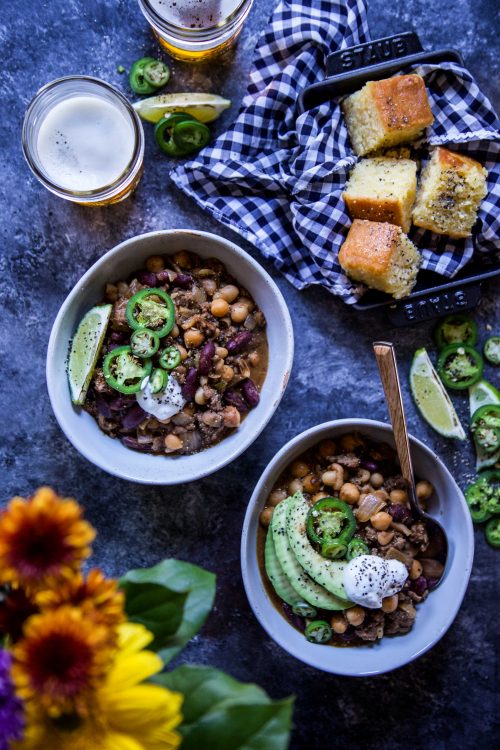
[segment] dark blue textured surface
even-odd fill
[[[45,352],[51,324],[62,301],[77,279],[99,256],[125,238],[158,228],[191,227],[218,232],[220,228],[174,188],[168,179],[169,163],[154,147],[151,130],[147,125],[146,173],[135,195],[124,204],[104,209],[85,209],[57,199],[42,188],[26,169],[20,149],[20,128],[25,107],[39,86],[61,75],[80,73],[100,76],[130,93],[116,66],[158,51],[134,0],[71,0],[65,1],[2,3],[0,34],[3,54],[0,182],[2,251],[0,280],[2,380],[1,501],[45,483],[79,498],[99,531],[95,559],[110,574],[119,574],[129,567],[150,565],[169,555],[201,564],[219,574],[216,606],[202,634],[186,650],[181,659],[214,664],[240,679],[258,682],[275,697],[297,694],[293,750],[343,748],[439,750],[491,747],[495,702],[494,635],[498,594],[493,575],[500,557],[484,543],[482,530],[476,532],[477,553],[470,589],[454,626],[435,649],[413,664],[393,674],[361,681],[327,676],[302,666],[271,643],[252,615],[242,587],[239,569],[239,535],[247,500],[266,462],[284,442],[300,431],[329,417],[370,416],[387,419],[369,342],[378,337],[396,342],[402,372],[407,372],[413,351],[422,344],[431,347],[430,324],[403,330],[390,329],[383,316],[362,316],[321,290],[298,292],[271,270],[293,311],[297,354],[288,392],[269,426],[257,443],[232,465],[196,485],[152,490],[117,480],[94,468],[72,449],[53,418],[44,383]],[[415,28],[429,47],[457,46],[487,95],[498,104],[499,96],[494,0],[375,2],[370,11],[372,37]],[[244,90],[253,45],[273,6],[275,0],[257,0],[232,60],[224,66],[189,67],[174,62],[171,90],[210,90],[232,98],[235,106],[215,124],[218,131],[230,123]],[[457,447],[433,433],[415,412],[403,377],[410,430],[438,451],[463,486],[473,477],[473,455],[469,442]],[[482,335],[498,320],[497,285],[488,284],[476,315]],[[467,399],[455,398],[460,414],[466,421]],[[498,370],[489,369],[486,376],[499,382]],[[229,230],[220,233],[235,240]]]

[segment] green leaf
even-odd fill
[[[294,698],[273,702],[258,685],[241,683],[220,671],[209,667],[183,665],[169,673],[157,675],[153,681],[184,694],[184,702],[182,707],[183,721],[180,730],[183,736],[182,750],[198,750],[202,747],[220,750],[286,750],[289,743]]]
[[[129,571],[120,581],[120,585],[126,596],[125,610],[130,620],[143,624],[154,633],[155,637],[152,647],[167,665],[171,661],[202,626],[212,607],[215,594],[215,575],[195,565],[170,558],[152,568]]]

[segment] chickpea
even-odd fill
[[[177,436],[173,434],[168,434],[165,438],[164,442],[166,450],[172,451],[180,450],[183,446],[183,441]]]
[[[414,606],[409,602],[402,602],[399,606],[400,609],[404,611],[413,619],[416,617],[416,610]]]
[[[192,264],[191,259],[189,254],[185,249],[176,253],[173,258],[175,263],[182,268],[191,268]]]
[[[347,452],[352,452],[363,445],[363,442],[360,438],[353,434],[348,434],[341,437],[340,442],[342,449]]]
[[[237,300],[237,304],[241,304],[246,306],[248,312],[252,312],[255,306],[253,302],[249,299],[244,297],[241,297],[241,298]]]
[[[188,353],[184,347],[180,345],[176,344],[177,348],[179,351],[181,356],[181,360],[183,361],[187,359],[188,355]]]
[[[272,507],[266,507],[260,514],[259,518],[260,522],[263,527],[269,527],[273,516],[274,508]]]
[[[415,580],[421,576],[423,571],[423,567],[419,561],[413,558],[410,569],[409,574],[410,580]]]
[[[392,517],[390,514],[383,511],[380,511],[372,516],[370,520],[371,525],[378,531],[386,531],[389,527],[392,521]]]
[[[370,473],[368,470],[364,469],[359,469],[356,475],[356,480],[360,485],[364,485],[368,483],[370,479]]]
[[[397,594],[384,598],[382,602],[382,609],[385,613],[389,613],[393,612],[397,609],[398,605],[398,598]]]
[[[222,359],[225,359],[228,355],[228,350],[224,347],[216,347],[216,355]]]
[[[416,493],[417,499],[421,501],[424,500],[424,501],[430,498],[434,491],[432,484],[426,480],[421,480],[416,485]]]
[[[146,260],[145,266],[148,271],[156,273],[163,270],[165,267],[165,265],[163,257],[157,255],[151,256]]]
[[[303,482],[303,487],[305,492],[310,493],[314,493],[319,490],[320,484],[320,480],[318,476],[311,473],[304,477]]]
[[[343,467],[338,464],[331,464],[328,470],[322,474],[321,478],[324,485],[329,486],[336,490],[340,490],[344,482],[344,472]]]
[[[380,473],[376,472],[371,474],[370,478],[370,482],[373,488],[376,489],[380,488],[383,484],[384,482],[384,478]]]
[[[229,312],[229,305],[227,301],[222,298],[217,298],[212,301],[211,306],[211,312],[213,316],[220,318],[226,316]]]
[[[234,372],[233,368],[227,365],[224,365],[221,372],[222,376],[222,379],[227,382],[228,382],[232,380],[234,376]]]
[[[207,400],[205,396],[203,387],[199,387],[196,391],[194,399],[195,403],[202,406],[206,404]]]
[[[260,360],[260,356],[257,351],[253,351],[248,354],[247,358],[250,364],[255,367],[255,366],[259,364]]]
[[[312,496],[310,501],[314,504],[327,497],[329,497],[328,493],[324,492],[325,491],[320,491]]]
[[[320,443],[318,453],[323,458],[327,458],[336,454],[337,450],[336,444],[331,440],[325,440]]]
[[[202,281],[202,285],[204,289],[208,296],[213,297],[217,289],[217,285],[214,279],[203,279]]]
[[[302,478],[306,476],[310,471],[310,467],[303,461],[298,460],[293,462],[290,468],[291,473],[293,477],[298,478]]]
[[[339,613],[332,616],[330,623],[333,631],[338,634],[343,634],[347,630],[348,624],[343,614]]]
[[[234,285],[226,285],[219,291],[220,298],[224,299],[226,302],[231,303],[238,297],[239,293],[239,289]]]
[[[238,304],[234,304],[231,308],[231,320],[235,323],[240,323],[244,322],[248,314],[248,308],[244,305]]]
[[[292,495],[298,492],[302,492],[303,488],[302,481],[301,483],[300,479],[296,478],[289,483],[287,488],[289,496],[290,495]]]
[[[356,504],[359,499],[360,495],[360,490],[352,483],[348,482],[343,484],[340,490],[339,495],[340,499],[346,502],[351,505]]]
[[[177,324],[174,324],[170,334],[173,338],[177,338],[179,336],[180,332],[179,328]]]
[[[377,541],[381,546],[385,546],[391,542],[394,537],[394,531],[381,531],[377,533]]]
[[[224,426],[230,429],[236,428],[240,425],[241,421],[241,417],[240,413],[237,408],[231,405],[225,407],[223,412]]]
[[[204,335],[198,329],[191,328],[184,333],[184,340],[185,344],[188,348],[200,346],[204,339]]]
[[[288,495],[286,491],[281,489],[277,489],[272,491],[269,497],[267,502],[269,506],[273,506],[273,507],[277,505],[285,499],[286,499]]]
[[[365,617],[365,613],[362,607],[356,605],[350,609],[346,610],[345,616],[349,623],[355,627],[361,625]]]
[[[399,504],[403,504],[408,501],[408,497],[406,491],[399,489],[395,489],[390,492],[390,498],[392,503]]]

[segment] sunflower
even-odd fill
[[[108,629],[101,625],[97,625],[80,610],[73,607],[65,606],[58,609],[31,616],[25,623],[23,637],[13,648],[14,663],[12,673],[18,695],[25,700],[34,700],[51,716],[56,717],[66,712],[85,710],[86,700],[97,688],[110,666],[114,651],[110,648]]]
[[[63,750],[175,750],[180,744],[182,736],[175,730],[182,720],[181,712],[182,696],[158,685],[144,684],[146,680],[161,670],[163,666],[161,659],[155,653],[143,649],[153,640],[152,634],[141,625],[126,623],[119,626],[119,647],[112,666],[102,684],[89,699],[86,712],[80,715],[74,714],[63,715],[55,719],[49,717],[34,701],[28,704],[28,730],[22,743],[15,743],[12,750],[46,750],[52,748]]]
[[[39,592],[35,599],[38,606],[43,610],[52,610],[64,605],[69,605],[79,608],[85,615],[96,623],[104,625],[108,628],[113,641],[117,626],[124,621],[124,594],[118,590],[117,580],[107,579],[99,569],[91,569],[85,579],[81,573],[76,575],[68,581],[64,581],[58,588]]]
[[[0,516],[0,575],[2,583],[17,583],[28,590],[38,590],[46,587],[55,581],[70,577],[79,569],[82,562],[91,552],[89,545],[95,535],[95,531],[82,517],[82,510],[75,500],[59,498],[50,488],[42,487],[28,500],[18,497],[13,498],[6,509]]]

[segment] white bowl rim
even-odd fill
[[[368,677],[392,671],[412,662],[433,647],[445,634],[453,622],[461,606],[468,584],[472,569],[474,550],[474,537],[472,520],[463,494],[443,461],[427,446],[422,441],[409,434],[410,444],[416,444],[430,458],[437,463],[456,490],[457,498],[461,503],[465,518],[464,537],[467,552],[463,577],[453,605],[448,606],[439,630],[431,641],[422,648],[408,654],[407,658],[392,666],[365,670],[357,670],[325,667],[324,650],[318,648],[318,658],[308,658],[288,642],[286,635],[281,635],[272,629],[259,607],[255,605],[248,569],[248,560],[251,554],[256,555],[256,539],[249,538],[249,529],[255,505],[261,502],[261,496],[264,486],[272,475],[276,465],[299,444],[310,436],[326,430],[341,428],[357,429],[362,433],[363,427],[379,429],[392,435],[392,426],[377,420],[358,418],[345,418],[321,423],[305,430],[288,441],[276,454],[261,475],[249,501],[243,524],[240,549],[242,577],[246,594],[252,611],[270,638],[291,655],[307,665],[332,674],[353,677]],[[367,647],[348,647],[342,651],[359,651]],[[283,616],[279,615],[292,632],[296,632]],[[268,596],[262,585],[263,595]]]
[[[199,480],[218,471],[239,457],[260,435],[274,414],[285,392],[291,373],[294,355],[294,332],[289,309],[279,288],[263,266],[237,244],[215,233],[192,229],[176,228],[175,229],[155,230],[133,236],[119,243],[105,253],[80,277],[64,300],[53,323],[47,349],[46,366],[46,380],[48,393],[54,415],[61,429],[73,447],[91,463],[113,476],[139,484],[159,486],[171,486]],[[100,453],[94,453],[87,449],[85,442],[80,443],[74,435],[67,422],[64,409],[59,409],[53,384],[54,380],[53,370],[56,366],[54,354],[61,324],[74,299],[79,295],[93,277],[99,267],[121,253],[123,249],[139,241],[161,237],[177,236],[180,235],[193,235],[215,241],[245,260],[267,284],[277,300],[285,326],[283,337],[287,343],[285,356],[282,360],[283,376],[280,391],[270,401],[270,405],[255,431],[250,433],[219,460],[214,463],[207,459],[205,469],[197,470],[189,480],[166,481],[153,479],[137,478],[132,471],[119,471],[110,466]],[[208,454],[209,448],[193,455]]]

